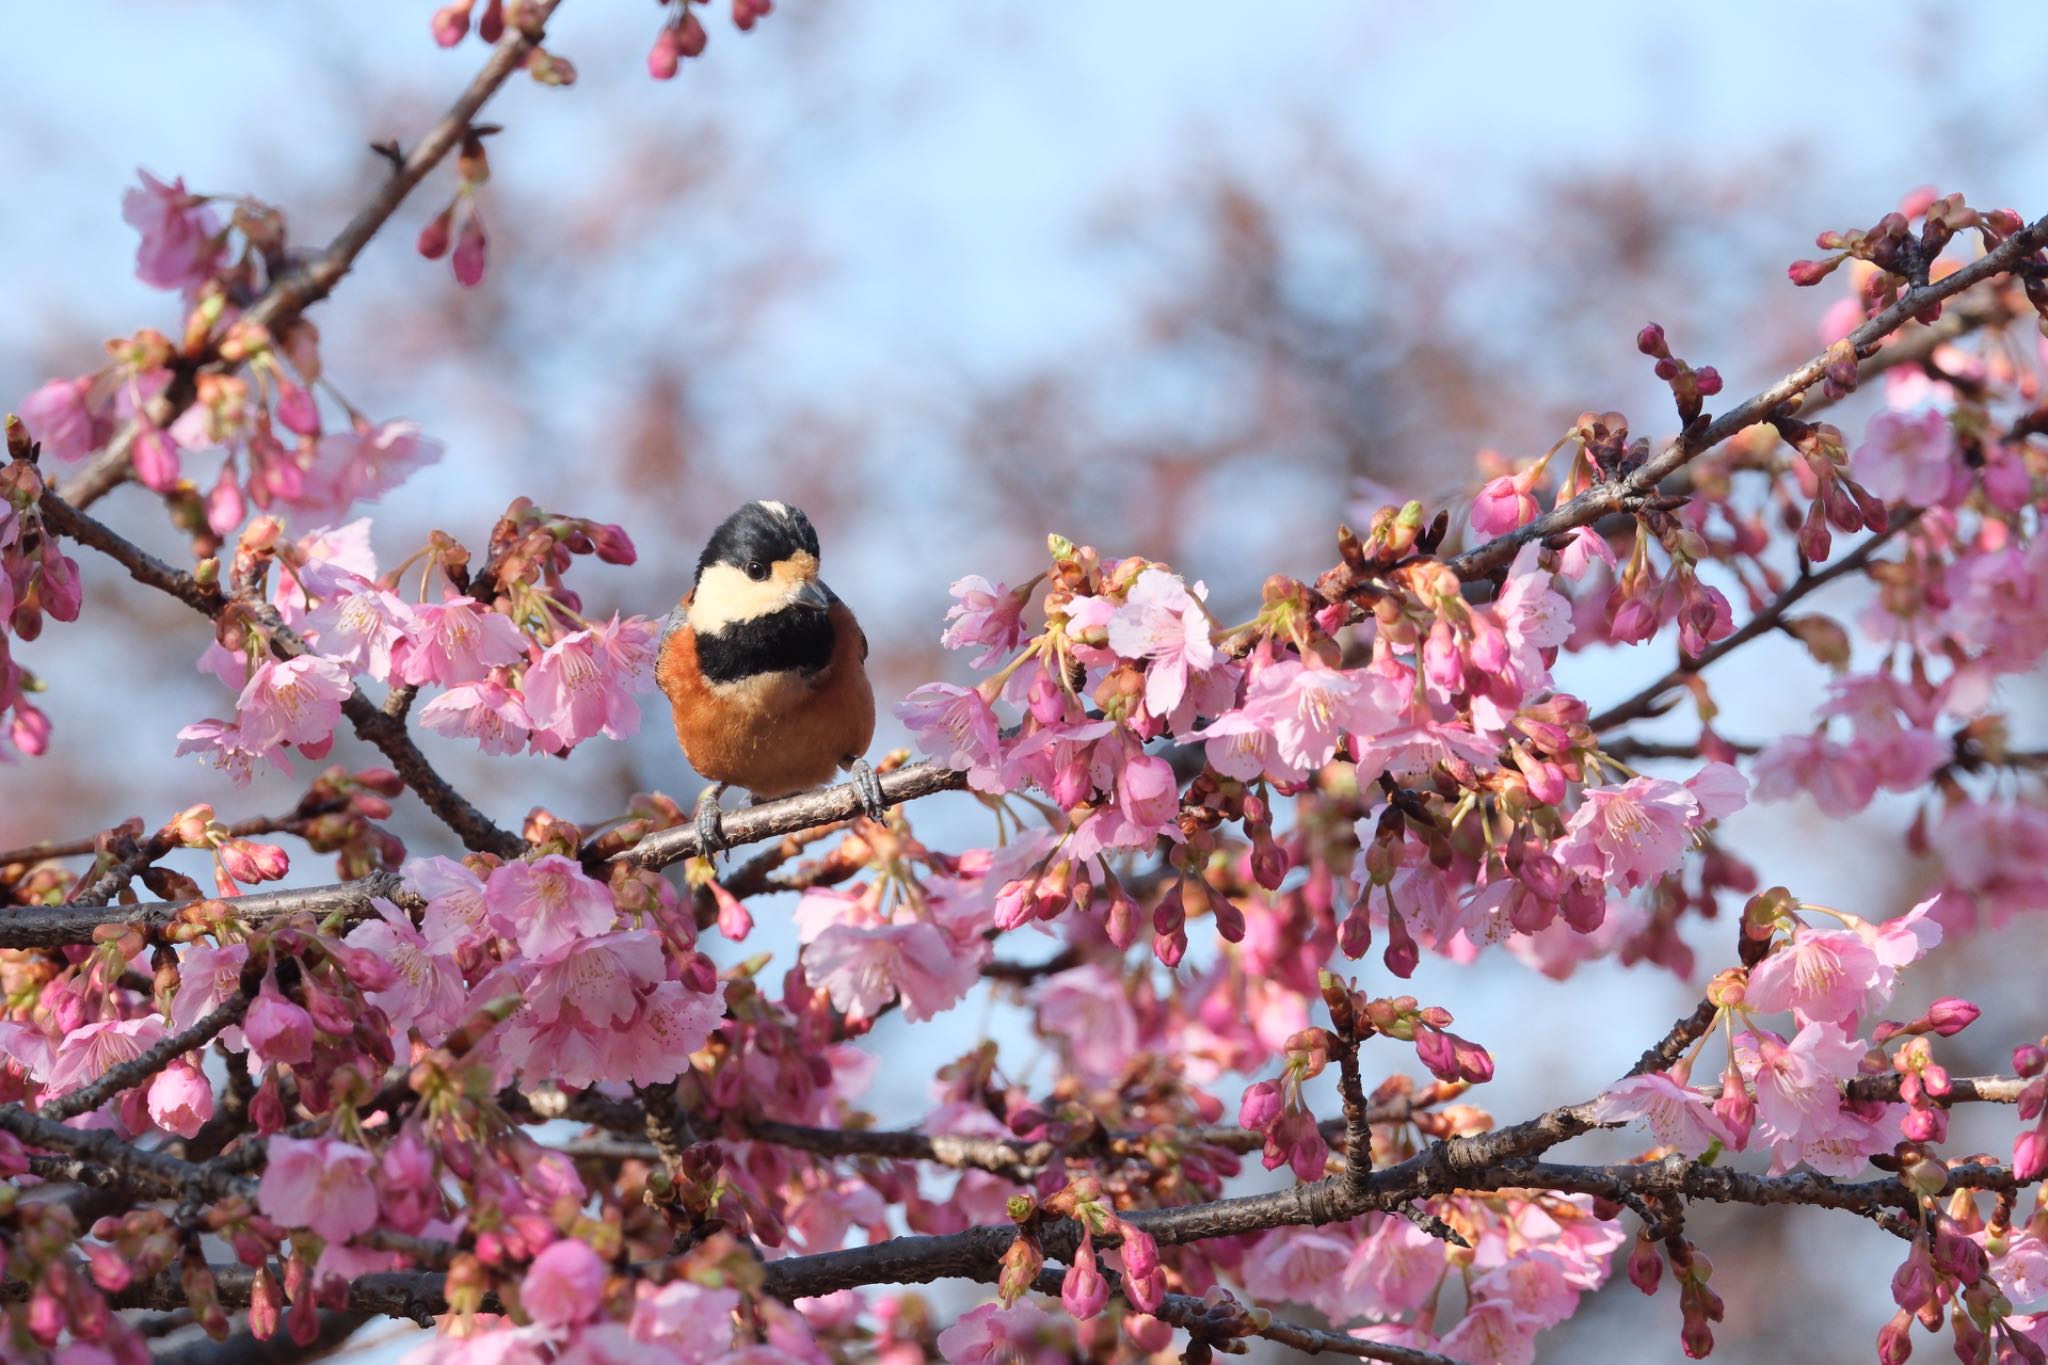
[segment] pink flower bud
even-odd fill
[[[421,256],[428,259],[438,259],[448,252],[452,239],[452,219],[455,206],[451,203],[423,228],[416,242],[416,249]]]
[[[1107,1302],[1108,1288],[1106,1280],[1100,1273],[1091,1237],[1084,1235],[1073,1262],[1062,1281],[1061,1301],[1068,1314],[1077,1320],[1086,1320],[1099,1314]]]
[[[1268,1129],[1281,1113],[1283,1101],[1278,1083],[1270,1080],[1258,1082],[1247,1088],[1241,1100],[1239,1123],[1244,1128],[1262,1132]]]
[[[1723,387],[1723,380],[1714,366],[1703,366],[1694,371],[1694,380],[1697,391],[1700,395],[1710,397],[1720,393]]]
[[[1902,1365],[1911,1356],[1910,1328],[1912,1324],[1912,1314],[1901,1309],[1881,1329],[1877,1339],[1877,1351],[1880,1365]]]
[[[456,0],[435,12],[431,22],[431,30],[436,43],[444,48],[456,46],[467,33],[470,25],[471,4],[466,0]]]
[[[1932,1250],[1933,1266],[1940,1274],[1959,1281],[1966,1286],[1977,1284],[1989,1266],[1984,1248],[1970,1237],[1956,1221],[1946,1215],[1937,1215]]]
[[[2023,1131],[2015,1141],[2013,1152],[2013,1171],[2015,1179],[2024,1184],[2039,1179],[2048,1174],[2048,1134],[2037,1128]]]
[[[637,552],[629,534],[621,527],[614,524],[600,524],[595,527],[594,540],[596,554],[601,561],[618,565],[631,565],[636,562]]]
[[[653,79],[664,81],[672,79],[678,74],[682,53],[676,29],[671,25],[665,25],[659,30],[647,56],[646,62],[648,73]]]
[[[695,58],[701,56],[706,49],[709,35],[693,10],[685,13],[678,27],[678,45],[683,58]]]
[[[1835,270],[1845,258],[1837,257],[1825,261],[1799,260],[1792,263],[1788,270],[1788,277],[1795,286],[1808,287],[1819,283]]]
[[[132,459],[137,478],[152,491],[163,493],[171,492],[178,483],[181,467],[177,448],[164,432],[154,427],[147,427],[140,431],[132,445]]]
[[[314,1032],[313,1020],[306,1010],[282,996],[272,987],[267,985],[248,1009],[243,1024],[244,1033],[252,1049],[259,1053],[265,1062],[302,1065],[311,1061]]]
[[[1383,955],[1384,964],[1396,976],[1404,980],[1412,975],[1419,961],[1419,950],[1406,925],[1403,917],[1398,909],[1389,909],[1389,941]]]
[[[1652,322],[1647,324],[1639,331],[1636,342],[1639,351],[1646,356],[1660,357],[1668,354],[1668,347],[1664,330],[1659,324]]]
[[[1626,1273],[1629,1282],[1646,1295],[1654,1295],[1659,1285],[1664,1261],[1657,1244],[1639,1236],[1634,1243],[1627,1261]]]
[[[472,202],[458,232],[451,262],[457,282],[467,287],[474,287],[482,281],[485,273],[487,250],[487,239],[482,217]]]
[[[1935,1268],[1925,1238],[1916,1236],[1912,1243],[1907,1257],[1896,1270],[1891,1282],[1891,1290],[1895,1302],[1903,1311],[1914,1312],[1934,1297],[1936,1290]]]

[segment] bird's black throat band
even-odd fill
[[[718,632],[696,637],[698,664],[703,677],[712,684],[731,684],[759,675],[789,671],[818,672],[832,660],[836,632],[826,612],[798,605],[761,616],[734,621]]]

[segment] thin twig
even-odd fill
[[[90,1084],[43,1104],[37,1112],[44,1118],[60,1122],[95,1110],[121,1092],[150,1079],[179,1056],[205,1045],[224,1030],[239,1023],[250,1005],[249,995],[239,989],[214,1010],[187,1029],[171,1034],[129,1060],[112,1067]]]

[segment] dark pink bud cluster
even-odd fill
[[[1653,322],[1645,325],[1638,334],[1637,347],[1644,354],[1656,359],[1655,374],[1671,386],[1681,423],[1689,425],[1701,414],[1703,399],[1718,394],[1722,388],[1722,378],[1713,366],[1693,367],[1671,353],[1662,326]]]

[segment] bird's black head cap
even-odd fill
[[[699,559],[698,573],[719,562],[746,570],[750,564],[769,566],[788,560],[798,553],[808,553],[815,561],[821,554],[817,534],[806,514],[794,506],[776,501],[753,501],[741,507],[716,529]]]

